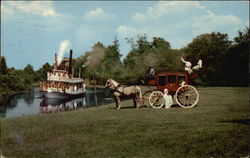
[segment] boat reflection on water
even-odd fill
[[[31,92],[21,94],[9,95],[0,95],[0,119],[3,118],[19,117],[23,116],[40,114],[53,113],[76,110],[81,109],[85,109],[91,107],[97,107],[114,102],[112,95],[109,90],[104,90],[106,89],[96,87],[96,89],[91,87],[86,87],[86,91],[83,95],[74,98],[70,97],[58,99],[50,99],[45,97],[46,92],[40,92],[40,88],[33,88]]]
[[[40,114],[53,113],[61,112],[70,111],[78,109],[82,107],[86,107],[86,98],[84,97],[82,98],[73,98],[59,99],[51,99],[45,98],[41,101],[40,106]]]
[[[84,96],[76,98],[48,98],[44,97],[40,103],[39,112],[39,113],[43,114],[48,113],[54,113],[68,111],[76,110],[80,108],[85,108],[89,107],[100,106],[106,104],[112,103],[114,101],[113,100],[110,95],[111,94],[110,92],[106,90],[101,88],[97,88],[96,91],[92,88],[88,88]]]

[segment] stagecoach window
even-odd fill
[[[168,83],[176,83],[176,76],[169,75],[168,78]]]
[[[180,86],[184,80],[185,82],[185,76],[178,76],[178,82]]]
[[[158,80],[160,86],[165,86],[166,84],[166,76],[160,76],[159,75]]]

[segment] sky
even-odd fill
[[[99,41],[106,46],[111,45],[115,38],[119,39],[120,51],[122,55],[122,59],[125,58],[130,49],[130,45],[126,42],[125,38],[132,38],[136,40],[137,36],[146,34],[150,42],[153,37],[161,37],[168,41],[173,49],[179,49],[185,46],[189,43],[197,36],[204,33],[219,32],[228,34],[230,41],[237,35],[239,30],[243,31],[249,24],[249,1],[1,1],[1,53],[6,58],[8,67],[13,67],[17,69],[23,69],[27,64],[31,64],[35,70],[39,69],[45,62],[52,64],[54,59],[54,54],[63,51],[68,53],[71,48],[73,51],[73,57],[77,57],[92,49],[92,46]],[[66,42],[68,46],[61,47]]]

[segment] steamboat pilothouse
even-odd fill
[[[85,85],[82,78],[80,78],[80,72],[79,74],[79,78],[74,78],[72,72],[72,50],[70,50],[70,57],[68,58],[64,58],[62,62],[58,64],[57,56],[55,53],[55,58],[54,67],[52,71],[48,71],[47,74],[47,80],[45,81],[40,82],[40,90],[47,93],[44,94],[46,98],[60,98],[75,97],[82,96],[86,92]]]

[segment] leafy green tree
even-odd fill
[[[157,61],[155,65],[155,68],[159,71],[177,71],[175,72],[181,71],[183,70],[183,66],[181,60],[180,62],[181,55],[182,57],[182,52],[179,50],[166,49],[159,53],[158,52]]]
[[[52,67],[47,61],[40,69],[36,71],[35,80],[38,81],[43,81],[47,79],[47,71],[51,71],[53,69],[53,65]]]
[[[159,37],[153,37],[152,46],[154,48],[169,49],[171,48],[170,43],[164,39]]]
[[[44,75],[44,79],[46,79],[46,70],[51,69],[50,65],[47,63],[40,69],[39,70],[35,72],[32,66],[29,64],[22,70],[17,70],[12,67],[13,68],[7,68],[6,64],[4,64],[5,62],[5,58],[3,63],[2,61],[3,61],[1,57],[1,66],[0,85],[0,94],[6,94],[14,92],[21,92],[29,90],[32,88],[32,83],[34,83],[34,81],[37,81],[41,80],[43,75]],[[48,67],[50,68],[45,68]]]
[[[121,55],[119,52],[119,44],[117,39],[115,37],[115,40],[114,40],[112,45],[108,46],[104,54],[103,60],[102,61],[104,64],[106,68],[110,68],[111,65],[115,63],[115,64],[120,63],[121,63],[120,59]]]
[[[248,86],[249,82],[249,55],[250,45],[249,47],[250,39],[250,32],[249,28],[246,28],[243,32],[241,31],[238,32],[238,36],[234,38],[233,44],[230,48],[227,55],[225,62],[225,74],[228,84],[232,86]]]
[[[32,83],[34,82],[30,74],[25,73],[23,70],[20,70],[10,69],[6,75],[0,75],[0,93],[6,94],[4,93],[21,92],[26,91],[32,88]]]
[[[212,33],[200,35],[193,39],[193,41],[187,45],[184,49],[185,54],[193,64],[194,65],[195,65],[199,58],[203,60],[203,65],[202,72],[199,77],[200,79],[201,84],[205,85],[216,86],[221,85],[225,85],[226,83],[224,72],[224,63],[227,52],[231,45],[231,41],[228,40],[228,35],[226,34],[212,32]]]
[[[242,44],[245,45],[243,46],[248,45],[249,48],[250,36],[250,31],[249,27],[246,27],[243,31],[242,33],[242,31],[238,31],[238,36],[234,38],[234,39],[235,44],[239,44],[237,45]]]
[[[127,71],[128,72],[125,73],[129,75],[125,78],[133,78],[133,80],[136,80],[144,76],[146,71],[147,70],[149,65],[153,65],[153,66],[156,70],[157,71],[175,71],[180,70],[180,64],[179,59],[181,55],[180,55],[179,51],[172,50],[171,47],[170,43],[163,38],[159,37],[154,37],[152,38],[152,42],[149,42],[146,35],[138,35],[138,38],[135,43],[133,39],[127,39],[127,41],[131,46],[131,50],[128,54],[124,60],[124,65]]]
[[[29,63],[23,70],[23,72],[26,77],[25,76],[25,81],[26,83],[30,83],[34,82],[35,78],[35,72],[33,68]]]
[[[7,68],[6,60],[4,56],[3,56],[1,57],[0,58],[0,75],[5,75],[7,72],[8,71]]]
[[[136,49],[136,45],[133,38],[128,38],[126,37],[125,39],[130,46],[131,48],[131,50],[135,50]]]
[[[121,55],[119,51],[119,44],[117,39],[115,38],[112,45],[109,45],[105,51],[102,61],[101,67],[99,67],[98,71],[100,72],[104,72],[107,74],[100,74],[108,78],[112,77],[116,79],[118,79],[121,73],[123,65],[122,64],[120,59]]]
[[[152,48],[152,47],[151,43],[147,40],[147,38],[146,34],[142,35],[138,35],[138,40],[136,41],[136,45],[137,51],[139,55],[146,54],[144,53],[148,52],[148,50]]]
[[[34,72],[33,65],[32,67],[29,63],[23,70],[25,73],[30,74],[34,74]]]
[[[131,47],[131,50],[126,57],[123,62],[126,68],[133,70],[136,66],[138,69],[137,64],[137,63],[142,61],[139,61],[144,59],[141,59],[150,52],[151,51],[149,51],[152,47],[151,43],[147,40],[147,36],[145,34],[143,35],[138,35],[137,38],[136,43],[132,38],[128,39],[127,37],[127,43],[129,43]]]

